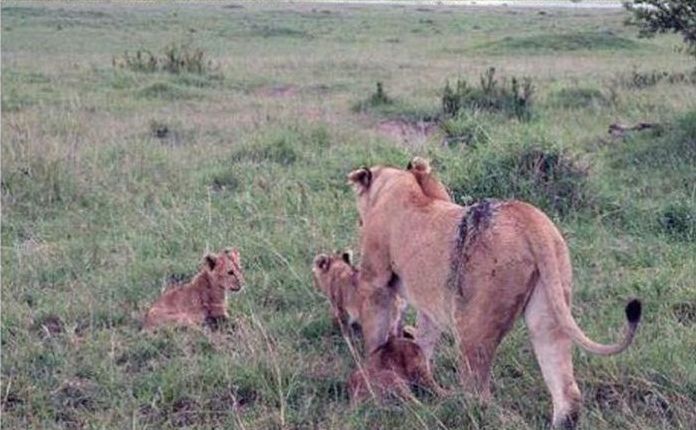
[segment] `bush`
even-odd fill
[[[661,213],[658,221],[662,231],[670,235],[683,240],[692,241],[696,238],[696,213],[693,208],[683,203],[673,203],[666,207]]]
[[[516,148],[510,151],[502,151],[498,148],[487,149],[478,154],[470,154],[470,164],[461,170],[466,172],[466,177],[453,178],[452,194],[457,202],[467,204],[471,200],[491,197],[500,198],[515,198],[527,201],[545,210],[564,215],[574,211],[595,207],[595,199],[588,180],[588,169],[561,150],[541,145],[533,145],[526,147]]]
[[[366,100],[361,101],[354,106],[353,110],[357,112],[364,112],[369,110],[372,108],[377,108],[389,105],[393,105],[395,101],[390,97],[386,93],[383,86],[383,82],[377,82],[375,92],[369,96]]]
[[[634,0],[625,2],[624,6],[632,13],[632,18],[627,23],[639,26],[641,36],[652,36],[658,33],[680,33],[687,46],[687,52],[696,58],[696,11],[693,0]]]
[[[532,99],[534,88],[530,78],[519,79],[514,76],[509,82],[505,79],[499,81],[495,76],[495,68],[491,67],[480,77],[480,88],[471,87],[465,80],[458,79],[453,89],[447,81],[442,94],[442,111],[445,116],[454,116],[464,109],[475,111],[481,110],[493,112],[501,112],[521,120],[529,120],[532,116]]]
[[[150,51],[145,49],[139,49],[133,55],[127,51],[120,56],[117,56],[112,59],[112,64],[114,68],[122,68],[137,72],[166,72],[174,74],[188,73],[202,75],[212,74],[218,71],[212,60],[208,60],[203,49],[194,47],[189,43],[172,43],[164,48],[163,52],[159,55],[154,54]]]

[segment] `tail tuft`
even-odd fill
[[[642,305],[639,299],[632,299],[627,305],[625,309],[626,316],[629,324],[636,324],[640,321],[642,312]]]

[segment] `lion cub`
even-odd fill
[[[244,284],[244,279],[240,263],[240,255],[236,249],[227,248],[218,254],[207,254],[203,259],[199,272],[190,283],[172,288],[167,291],[154,303],[145,316],[144,329],[151,329],[164,324],[193,326],[228,318],[226,291],[240,291]]]
[[[412,340],[402,337],[391,335],[385,343],[370,354],[362,369],[358,369],[351,374],[348,380],[348,390],[352,405],[356,405],[370,397],[372,391],[380,402],[389,394],[395,394],[403,398],[408,398],[412,396],[409,387],[413,385],[420,386],[439,396],[448,394],[434,379],[430,373],[424,353],[418,344]]]
[[[359,317],[364,298],[357,292],[359,272],[351,262],[351,253],[347,251],[340,253],[336,253],[332,255],[320,254],[315,257],[312,269],[315,287],[328,297],[330,303],[332,315],[334,322],[342,327],[358,328],[360,324]],[[407,306],[406,301],[397,296],[391,311],[391,316],[393,323],[391,333],[398,335],[404,334],[411,336],[408,330],[404,330],[403,323],[404,312]]]

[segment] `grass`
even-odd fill
[[[460,203],[483,197],[519,197],[536,203],[553,217],[569,242],[575,270],[573,314],[592,338],[606,342],[622,322],[622,305],[631,295],[644,299],[645,318],[634,345],[620,357],[602,358],[575,351],[575,372],[585,399],[580,428],[690,428],[696,420],[696,384],[694,312],[696,176],[696,89],[691,80],[668,77],[691,76],[692,59],[675,52],[676,36],[639,40],[622,25],[624,11],[556,10],[542,16],[533,10],[430,8],[380,6],[343,8],[333,5],[136,4],[132,6],[2,3],[2,388],[2,426],[8,428],[423,428],[541,428],[547,425],[552,407],[521,322],[501,345],[494,369],[494,401],[487,407],[460,390],[448,398],[349,409],[345,381],[355,365],[345,341],[331,324],[326,299],[313,289],[309,268],[315,253],[357,247],[357,219],[354,200],[344,175],[358,166],[380,163],[404,166],[414,154],[428,157]],[[168,283],[190,279],[203,252],[229,245],[239,247],[249,288],[230,299],[231,320],[215,332],[174,329],[146,335],[139,330],[142,313]],[[473,83],[491,66],[503,76],[532,76],[534,85],[534,116],[525,121],[497,112],[466,111],[448,119],[419,146],[379,131],[381,118],[425,118],[440,111],[443,86],[460,78]],[[145,48],[157,53],[189,36],[219,69],[220,75],[136,71],[112,67],[113,57]],[[436,356],[436,378],[446,386],[455,387],[456,352],[450,338],[443,339]],[[612,139],[606,132],[609,123],[661,122],[665,127]],[[358,113],[352,109],[372,96],[379,81],[390,103],[377,103]]]

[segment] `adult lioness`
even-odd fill
[[[216,255],[208,253],[203,259],[199,272],[190,283],[168,289],[152,306],[148,311],[145,317],[144,328],[149,329],[164,325],[186,325],[191,326],[228,318],[226,291],[238,291],[244,286],[244,279],[240,263],[240,255],[236,249],[227,248]]]
[[[537,359],[553,400],[553,425],[574,425],[580,408],[581,396],[573,375],[571,347],[574,341],[590,352],[605,355],[621,352],[632,342],[641,314],[641,303],[635,299],[626,306],[628,326],[623,339],[618,344],[604,345],[591,341],[577,325],[570,312],[572,272],[568,249],[560,233],[546,215],[529,204],[517,201],[498,202],[487,201],[467,208],[426,195],[412,173],[394,168],[377,166],[355,170],[348,175],[349,181],[354,185],[361,224],[361,259],[359,291],[366,298],[360,317],[368,351],[375,350],[387,340],[388,314],[379,309],[394,299],[392,289],[384,288],[395,276],[402,280],[400,294],[430,321],[430,328],[419,327],[417,340],[428,356],[442,327],[455,331],[461,351],[460,373],[464,384],[476,390],[486,399],[490,396],[489,381],[491,364],[499,342],[512,326],[517,316],[523,312]]]

